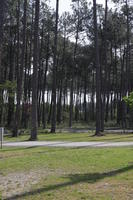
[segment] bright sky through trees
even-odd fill
[[[71,6],[70,5],[72,2],[72,0],[60,0],[59,10],[60,14],[65,11],[70,11],[71,10]],[[50,4],[52,8],[55,8],[56,2],[56,0],[51,0],[51,3]],[[97,0],[98,5],[99,4],[103,4],[104,5],[105,4],[105,0]],[[110,2],[110,0],[109,0],[109,4]]]

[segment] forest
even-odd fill
[[[0,200],[122,200],[133,200],[133,0],[127,0],[8,0],[0,0]]]
[[[92,124],[96,127],[96,135],[101,135],[107,125],[111,127],[117,126],[123,129],[132,128],[133,122],[133,66],[133,6],[132,1],[126,0],[112,0],[113,4],[111,8],[111,2],[106,0],[101,4],[96,4],[96,0],[92,2],[85,0],[71,0],[71,11],[59,14],[59,4],[61,0],[56,0],[56,10],[50,7],[49,1],[37,0],[1,0],[0,3],[0,126],[5,127],[11,131],[13,137],[18,137],[21,129],[29,129],[31,134],[30,139],[36,141],[38,128],[47,129],[49,126],[51,133],[56,133],[56,127],[62,124],[62,126],[72,127],[73,123]]]

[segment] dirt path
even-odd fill
[[[74,148],[79,147],[118,147],[133,146],[133,142],[73,142],[57,141],[27,141],[25,142],[4,142],[3,146],[6,147],[35,147],[39,146],[38,147],[42,146],[51,147],[70,147]]]

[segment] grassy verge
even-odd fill
[[[73,141],[77,142],[77,141],[81,142],[86,141],[108,141],[112,142],[123,141],[133,141],[133,134],[129,134],[115,133],[105,133],[105,136],[99,137],[94,137],[93,138],[94,132],[82,133],[55,133],[57,134],[42,133],[42,132],[40,129],[38,136],[38,140],[43,141]],[[28,133],[23,135],[22,135],[17,138],[13,138],[10,136],[6,136],[4,139],[7,141],[24,141],[29,139],[30,135]]]
[[[4,198],[7,199],[11,199],[28,200],[52,200],[56,199],[60,200],[64,199],[75,200],[79,200],[84,199],[89,200],[119,200],[117,199],[126,200],[132,200],[133,194],[133,148],[116,148],[96,149],[80,148],[76,149],[52,148],[44,148],[7,148],[0,151],[0,189]]]

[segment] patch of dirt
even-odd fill
[[[5,176],[4,176],[0,174],[0,191],[2,194],[2,199],[11,198],[11,197],[22,193],[22,192],[26,192],[30,191],[31,187],[36,184],[43,178],[44,179],[48,176],[56,173],[54,172],[56,171],[45,169],[39,169],[35,170],[32,170],[28,172],[21,172],[11,173]],[[58,170],[57,173],[59,173]]]
[[[68,177],[69,173],[62,171],[59,169],[57,170],[44,168],[42,169],[38,169],[32,170],[28,172],[21,172],[11,173],[5,176],[1,174],[0,175],[0,190],[2,193],[2,200],[7,199],[14,200],[13,196],[14,196],[24,193],[22,192],[27,192],[31,191],[32,187],[38,183],[43,179],[47,179],[48,176],[53,175],[60,175]],[[71,190],[77,191],[84,194],[85,195],[90,195],[94,197],[98,196],[97,197],[97,199],[104,199],[102,198],[106,196],[111,198],[109,199],[118,200],[118,199],[125,200],[133,200],[133,192],[132,183],[128,183],[128,181],[121,182],[117,181],[104,180],[91,184],[93,183],[81,182],[70,185],[70,187],[65,190],[65,186],[63,191],[69,192],[68,197],[68,199],[70,194],[71,196]],[[61,198],[56,198],[58,199],[62,199],[61,195]],[[61,194],[62,195],[62,191]]]

